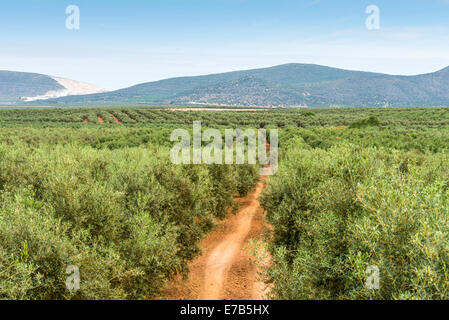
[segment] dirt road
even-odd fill
[[[113,114],[110,115],[113,117],[113,118],[116,124],[122,124],[118,118]]]
[[[183,281],[180,276],[171,282],[163,293],[161,299],[180,300],[261,300],[266,293],[266,287],[259,275],[258,265],[250,253],[250,240],[258,241],[264,229],[264,220],[263,211],[257,199],[265,187],[266,177],[262,177],[258,183],[255,190],[245,198],[239,198],[235,200],[239,205],[239,212],[235,215],[231,214],[212,232],[202,241],[201,246],[203,254],[191,263],[189,278]]]

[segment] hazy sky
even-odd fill
[[[177,76],[205,74],[269,66],[292,62],[320,64],[351,69],[399,74],[415,74],[435,71],[449,65],[449,0],[215,0],[13,0],[2,0],[0,4],[0,70],[35,72],[64,77],[96,84],[109,89],[116,89],[144,82]],[[368,5],[377,5],[380,9],[380,30],[367,30],[365,23],[368,16],[365,11]],[[66,8],[70,5],[77,5],[80,10],[80,30],[66,29]]]

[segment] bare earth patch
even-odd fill
[[[113,117],[116,124],[121,124],[120,120],[114,115],[112,114],[110,115]]]
[[[179,276],[169,284],[159,299],[166,300],[261,300],[267,292],[265,284],[258,275],[259,269],[249,251],[251,238],[257,242],[264,230],[264,213],[257,199],[265,187],[266,177],[262,177],[258,183],[255,190],[245,198],[239,198],[235,200],[239,205],[240,209],[236,215],[230,213],[227,218],[218,225],[216,229],[207,236],[200,244],[203,254],[190,264],[190,273],[188,279],[184,280]]]

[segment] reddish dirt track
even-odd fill
[[[190,264],[190,273],[188,279],[184,280],[179,276],[169,284],[159,299],[169,300],[262,300],[267,292],[265,284],[260,277],[258,264],[249,252],[250,239],[258,241],[264,230],[264,213],[257,199],[265,187],[266,177],[262,177],[253,192],[244,198],[239,198],[235,200],[239,205],[239,209],[236,215],[231,214],[212,232],[202,241],[201,246],[203,254]],[[269,263],[268,257],[262,260],[265,265]]]
[[[83,122],[84,123],[88,123],[88,119],[84,119]]]
[[[104,121],[99,115],[98,117],[98,122],[100,123],[104,123]]]
[[[115,116],[116,115],[111,114],[114,119],[115,123],[117,124],[121,124],[120,120]]]

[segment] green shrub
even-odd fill
[[[380,122],[378,118],[375,116],[370,116],[368,119],[357,121],[353,123],[348,127],[351,129],[357,128],[360,129],[360,128],[373,127],[380,126]]]
[[[223,218],[232,204],[233,197],[239,192],[245,195],[254,185],[256,171],[254,166],[209,166],[205,165],[177,166],[170,163],[169,148],[151,146],[114,149],[95,149],[89,146],[70,145],[64,146],[42,145],[33,149],[22,143],[15,143],[13,149],[0,145],[0,194],[2,198],[0,210],[0,266],[4,271],[0,275],[0,297],[8,299],[133,299],[150,298],[156,296],[171,277],[178,273],[187,274],[187,264],[200,253],[198,243],[212,227],[216,218]],[[65,268],[70,265],[79,266],[81,278],[81,290],[70,292],[65,286]]]
[[[274,227],[273,240],[271,247],[274,262],[269,272],[273,285],[273,297],[283,299],[446,299],[449,295],[449,198],[448,187],[449,175],[447,155],[423,155],[389,150],[385,151],[350,145],[331,148],[327,151],[320,149],[291,149],[281,164],[278,174],[272,178],[261,202],[268,213],[268,218]],[[380,290],[370,290],[364,285],[367,278],[366,270],[368,266],[377,266],[380,271]],[[407,170],[403,169],[407,162]]]

